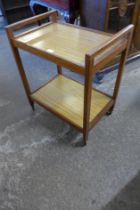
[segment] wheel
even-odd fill
[[[108,116],[110,116],[112,113],[112,111],[109,111],[105,114]]]
[[[107,111],[106,114],[108,116],[110,116],[112,114],[114,107],[111,107],[113,108],[109,108],[111,109]]]

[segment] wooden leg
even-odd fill
[[[58,74],[62,74],[62,67],[58,65],[57,64],[57,68]]]
[[[19,53],[18,49],[16,47],[12,46],[12,48],[15,59],[19,72],[24,88],[26,94],[30,105],[31,105],[33,111],[35,110],[34,106],[34,102],[32,101],[30,97],[31,91],[29,85],[24,69]]]
[[[85,146],[87,144],[89,129],[90,113],[91,100],[92,88],[92,67],[93,63],[88,55],[87,57],[86,55],[86,61],[85,78],[84,95],[84,111],[83,128],[83,142]]]
[[[84,129],[83,136],[83,145],[86,146],[87,145],[88,135],[88,131],[89,133],[88,129]]]
[[[33,101],[31,101],[30,104],[33,111],[35,111],[35,106]]]
[[[122,77],[124,65],[125,63],[127,53],[126,49],[125,51],[123,51],[121,55],[120,62],[119,66],[118,73],[114,89],[113,97],[114,101],[114,105],[108,110],[106,114],[107,116],[111,115],[114,109],[116,102],[116,101],[118,94],[119,90]]]
[[[113,97],[114,101],[114,105],[115,107],[116,100],[118,95],[121,82],[123,73],[124,65],[126,60],[127,54],[127,48],[126,50],[122,52],[121,56],[120,61],[118,72],[118,73],[114,89]]]

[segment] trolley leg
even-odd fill
[[[85,129],[83,133],[83,145],[86,146],[87,145],[88,135],[88,131],[89,133],[88,129]]]
[[[9,38],[10,43],[13,53],[18,69],[21,79],[22,83],[23,83],[24,89],[30,105],[31,105],[33,111],[35,110],[34,106],[34,102],[32,100],[30,96],[31,94],[30,86],[29,85],[25,72],[21,59],[18,49],[13,45],[11,38],[12,38],[12,34],[10,30],[7,30],[7,34]]]
[[[57,66],[57,70],[58,74],[62,74],[62,67],[58,65]]]
[[[91,56],[86,56],[86,63],[85,76],[84,93],[84,113],[83,117],[84,115],[83,122],[83,142],[85,146],[87,143],[89,130],[90,116],[91,99],[92,91],[92,68],[93,62],[91,58],[89,57]]]

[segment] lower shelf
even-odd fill
[[[31,95],[32,100],[36,101],[36,102],[45,107],[67,121],[68,122],[82,129],[83,127],[83,115],[84,93],[84,87],[83,85],[64,76],[60,75],[57,76],[57,77],[47,84],[35,92]],[[111,100],[109,97],[93,89],[92,92],[91,108],[90,115],[90,122],[92,122],[97,116],[107,105]]]

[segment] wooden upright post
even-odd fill
[[[84,93],[84,107],[83,124],[83,142],[85,146],[87,143],[88,136],[89,130],[90,116],[91,100],[92,94],[91,96],[92,92],[92,67],[93,65],[91,57],[88,55],[86,55],[85,64],[86,62],[85,69],[85,76]]]
[[[13,36],[13,34],[11,30],[7,28],[8,29],[6,29],[9,40],[13,53],[18,69],[21,79],[22,83],[23,83],[24,89],[28,99],[29,103],[31,106],[34,111],[34,103],[31,99],[30,96],[31,92],[30,88],[25,72],[20,56],[18,49],[14,46],[11,40]]]

